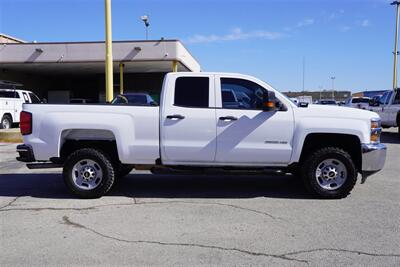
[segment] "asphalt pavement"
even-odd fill
[[[110,266],[214,266],[272,266],[349,266],[400,266],[400,140],[394,130],[385,130],[381,140],[388,145],[388,156],[384,170],[371,177],[362,185],[358,183],[350,196],[340,200],[321,200],[310,198],[298,178],[291,175],[259,176],[224,176],[152,175],[147,172],[133,172],[127,177],[118,182],[107,196],[93,200],[78,200],[68,192],[63,183],[60,169],[42,170],[28,170],[23,164],[16,161],[15,144],[0,144],[0,266],[57,266],[61,265]]]

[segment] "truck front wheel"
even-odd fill
[[[349,153],[340,148],[332,147],[327,147],[313,151],[305,160],[302,165],[302,177],[307,188],[310,192],[321,198],[330,199],[337,199],[346,197],[352,190],[357,180],[357,171],[354,163]]]
[[[83,148],[85,149],[80,149],[72,153],[67,159],[64,165],[63,172],[63,176],[65,184],[70,190],[73,193],[81,198],[98,198],[106,194],[111,188],[114,182],[115,171],[112,162],[107,154],[99,150],[91,148]]]

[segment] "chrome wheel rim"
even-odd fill
[[[2,121],[3,128],[5,129],[9,129],[10,127],[10,123],[8,119],[4,118]]]
[[[72,171],[72,178],[74,185],[80,189],[85,190],[92,190],[99,186],[102,180],[103,176],[102,169],[98,163],[90,159],[83,159],[78,162],[73,166]]]
[[[326,190],[334,190],[338,189],[343,186],[347,179],[347,169],[343,162],[339,161],[341,160],[331,158],[324,160],[318,164],[315,174],[316,180],[320,187]]]

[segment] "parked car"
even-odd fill
[[[387,91],[379,98],[379,102],[377,99],[370,100],[370,104],[368,109],[377,113],[380,115],[382,122],[382,126],[386,128],[394,127],[398,127],[399,138],[400,136],[400,91],[399,89],[395,91],[393,90]]]
[[[337,106],[337,104],[335,100],[333,99],[319,99],[321,100],[317,100],[316,104],[323,105],[332,105]]]
[[[151,96],[147,93],[126,93],[121,95],[117,95],[111,102],[111,104],[116,105],[126,104],[135,105],[147,105],[156,106],[158,105]]]
[[[366,109],[369,107],[369,103],[371,99],[372,98],[366,97],[351,97],[346,100],[345,106],[350,107],[362,109]]]
[[[379,115],[369,111],[329,106],[311,105],[298,107],[283,95],[261,80],[246,75],[221,73],[181,73],[166,74],[162,89],[160,106],[110,105],[38,105],[24,104],[21,120],[21,128],[24,144],[18,146],[19,161],[26,162],[29,168],[63,167],[63,179],[68,188],[79,197],[90,198],[101,197],[109,191],[115,180],[125,176],[135,167],[154,171],[166,169],[197,173],[201,173],[205,170],[219,170],[229,172],[258,172],[264,174],[268,170],[290,172],[301,178],[312,193],[321,198],[341,198],[348,195],[356,183],[358,174],[362,174],[362,183],[369,176],[383,168],[386,156],[386,148],[379,140],[381,131]],[[224,106],[232,101],[222,93],[227,87],[236,92],[246,92],[250,100],[250,107]]]
[[[22,103],[40,103],[40,100],[33,92],[25,90],[13,89],[12,87],[18,85],[12,82],[4,81],[0,81],[0,98],[0,129],[7,129],[20,122],[20,113],[22,110]]]

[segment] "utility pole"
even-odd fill
[[[336,78],[337,77],[331,77],[332,83],[332,97],[334,100],[334,90],[335,90],[334,86],[334,82]]]
[[[400,1],[395,1],[390,4],[392,5],[396,5],[396,19],[395,38],[395,46],[393,54],[394,54],[394,61],[393,80],[393,89],[395,92],[398,88],[397,73],[398,73],[397,69],[398,59],[398,53],[399,55],[398,48],[398,40],[399,22],[399,17],[400,11],[399,4],[400,6]]]
[[[113,98],[113,66],[112,45],[112,39],[111,6],[111,0],[105,0],[105,13],[106,35],[106,100],[107,102],[111,102]]]

